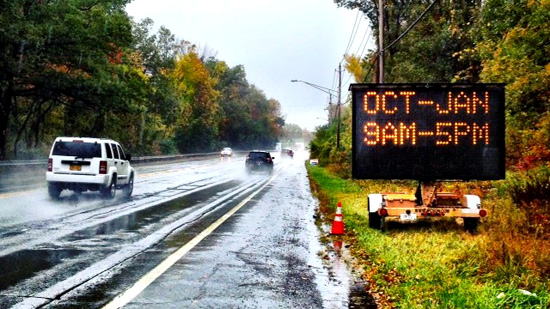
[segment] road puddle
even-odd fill
[[[1,257],[0,258],[0,267],[1,271],[0,276],[0,290],[3,290],[25,279],[33,277],[38,272],[51,268],[67,259],[71,259],[81,254],[84,251],[72,249],[55,249],[53,250],[26,250],[20,251]]]
[[[73,241],[85,240],[95,236],[100,236],[111,235],[120,232],[136,232],[152,224],[157,223],[163,219],[180,211],[203,202],[216,195],[220,191],[224,191],[232,188],[237,184],[234,182],[229,182],[204,190],[164,203],[123,216],[114,219],[90,228],[76,232],[66,237],[64,240]]]

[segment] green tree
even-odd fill
[[[133,40],[130,21],[123,9],[129,0],[69,0],[45,1],[5,0],[0,2],[0,110],[0,160],[7,157],[8,138],[28,125],[32,118],[38,128],[46,123],[63,125],[63,132],[74,134],[85,134],[89,132],[104,132],[109,114],[116,110],[128,111],[130,101],[139,101],[143,78],[128,65],[128,52]],[[54,115],[65,119],[48,119],[48,115]]]
[[[454,81],[475,82],[479,80],[479,63],[472,63],[475,59],[457,57],[462,50],[475,47],[472,30],[481,7],[481,0],[464,0],[458,1],[442,0],[435,4],[429,12],[420,19],[423,12],[428,9],[433,1],[424,1],[420,0],[412,1],[386,0],[384,8],[384,45],[385,67],[385,82],[450,82]],[[368,55],[348,56],[346,68],[356,77],[356,81],[361,82],[372,80],[376,73],[377,66],[373,60],[377,59],[377,52],[371,51]],[[364,12],[373,27],[375,35],[379,32],[378,17],[378,1],[334,0],[338,5],[350,8],[359,8]],[[359,64],[363,66],[363,70],[357,68]],[[412,26],[411,31],[405,33]]]
[[[220,130],[220,141],[223,146],[229,146],[237,148],[246,148],[247,137],[253,133],[250,127],[252,123],[249,106],[244,99],[248,93],[250,86],[246,78],[245,68],[241,65],[230,68],[223,62],[219,62],[214,59],[209,59],[211,69],[217,72],[218,80],[217,88],[221,95],[220,103],[221,107],[221,114],[219,126]]]
[[[217,81],[216,89],[220,92],[220,108],[219,137],[221,145],[242,149],[257,148],[272,148],[282,135],[282,127],[284,120],[280,114],[280,103],[276,100],[266,98],[265,94],[247,81],[244,67],[240,65],[231,68],[224,62],[211,57],[205,62],[211,74]]]

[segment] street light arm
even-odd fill
[[[308,85],[326,93],[332,96],[336,95],[330,92],[336,92],[336,91],[326,87],[324,87],[314,84],[301,80],[291,80],[291,82],[299,82],[304,83]]]
[[[291,80],[291,82],[301,82],[313,87],[330,95],[330,99],[332,104],[332,96],[333,96],[332,92],[336,92],[338,96],[338,101],[336,107],[336,111],[338,120],[337,131],[336,148],[339,149],[340,147],[340,128],[341,100],[341,81],[342,75],[341,62],[338,67],[338,77],[339,75],[338,91],[332,90],[332,89],[313,84],[305,81],[299,80]],[[330,117],[330,109],[329,111],[329,119]],[[436,1],[438,0],[433,0]]]

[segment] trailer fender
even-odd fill
[[[481,207],[481,201],[479,196],[475,195],[464,195],[466,202],[466,206],[470,209],[480,209]]]
[[[383,202],[383,199],[382,194],[369,194],[368,197],[368,204],[369,212],[376,212],[380,209]]]

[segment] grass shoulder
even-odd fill
[[[550,255],[543,255],[550,246],[548,240],[515,234],[513,229],[502,229],[502,222],[512,225],[518,214],[512,211],[511,202],[503,198],[493,188],[495,184],[480,183],[475,185],[468,183],[457,189],[483,191],[483,201],[493,215],[483,222],[478,233],[473,235],[465,231],[457,220],[422,221],[412,224],[391,223],[386,233],[368,228],[367,194],[383,192],[405,192],[415,187],[412,181],[382,181],[342,179],[322,167],[308,165],[307,169],[313,191],[320,200],[319,215],[329,223],[333,220],[337,202],[342,202],[343,218],[346,229],[344,238],[357,262],[356,267],[368,283],[368,290],[378,301],[380,307],[428,308],[550,308],[550,274],[543,264],[549,261]],[[522,247],[536,245],[541,252],[535,253],[532,248]]]

